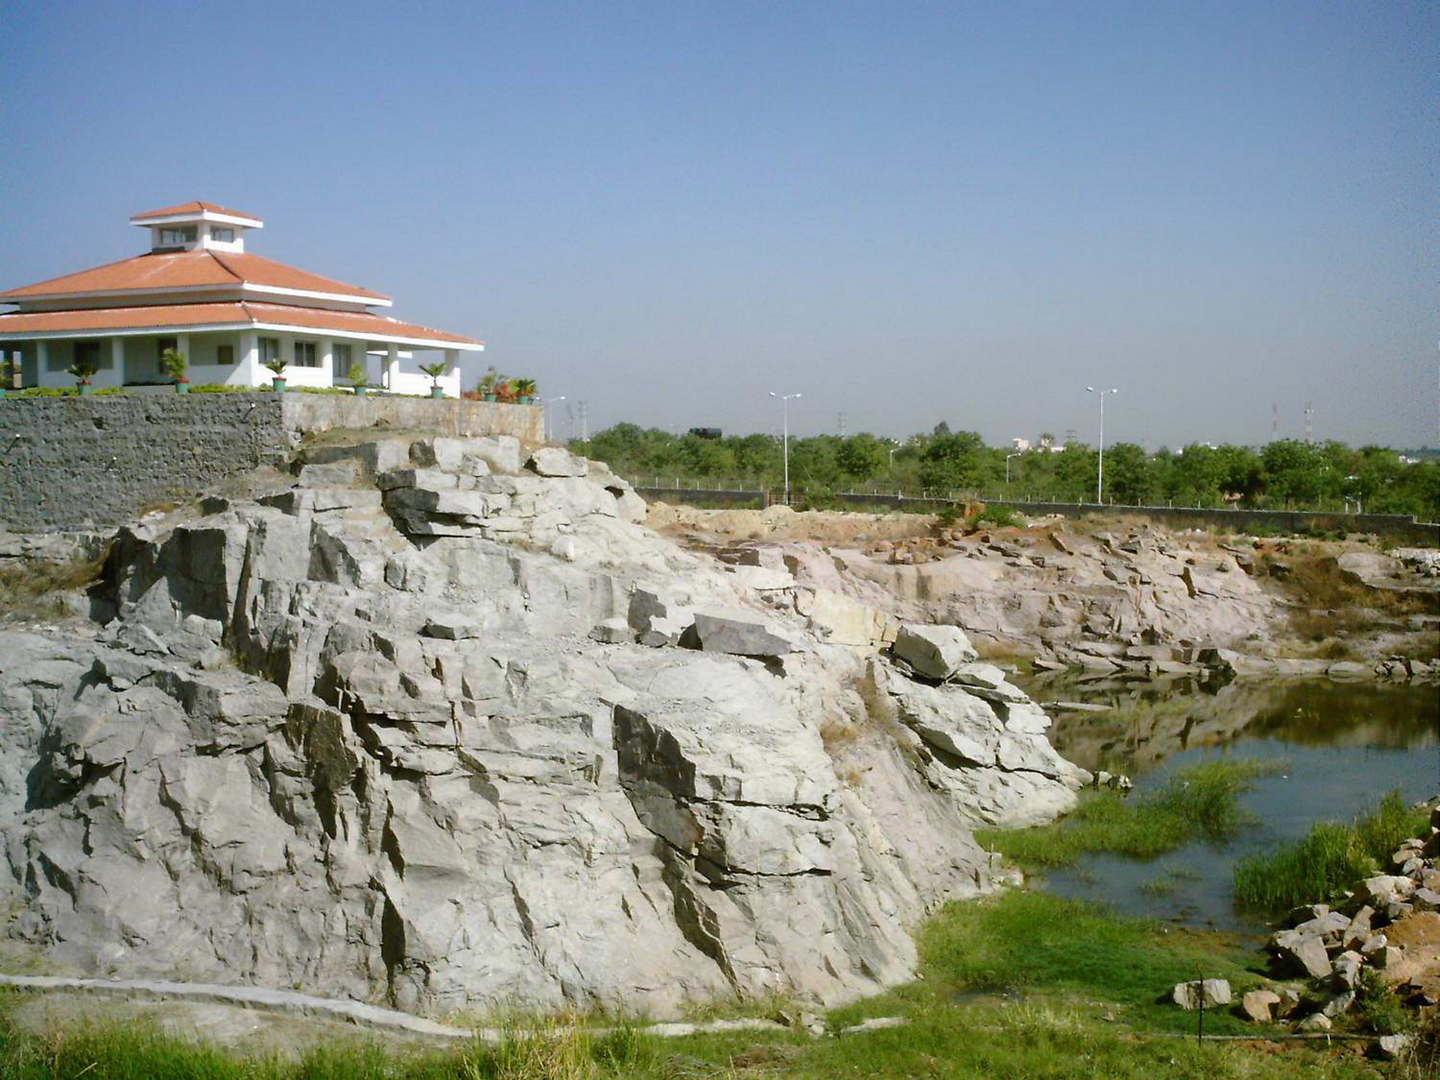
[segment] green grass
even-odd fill
[[[1017,1080],[1147,1080],[1203,1076],[1210,1080],[1279,1080],[1302,1075],[1317,1080],[1343,1080],[1372,1075],[1362,1063],[1319,1046],[1288,1044],[1280,1052],[1163,1036],[1193,1030],[1194,1017],[1160,1001],[1176,982],[1201,976],[1227,978],[1238,993],[1263,980],[1245,967],[1256,959],[1253,950],[1224,938],[1111,915],[1096,907],[1039,893],[1011,892],[984,900],[949,904],[928,921],[919,934],[921,977],[910,984],[830,1013],[832,1031],[870,1016],[899,1015],[909,1019],[904,1027],[820,1040],[789,1032],[745,1032],[662,1040],[623,1026],[610,1035],[570,1026],[567,1016],[520,1028],[499,1048],[473,1044],[424,1053],[356,1041],[322,1047],[297,1061],[253,1059],[155,1034],[139,1027],[78,1027],[41,1038],[0,1027],[0,1078],[7,1080],[149,1080],[441,1080],[701,1080],[705,1078],[1013,1077]],[[1225,1012],[1207,1013],[1206,1030],[1212,1033],[1258,1032]]]
[[[1311,902],[1320,902],[1360,879],[1387,869],[1390,856],[1404,839],[1425,835],[1426,811],[1409,809],[1398,791],[1388,793],[1374,810],[1349,823],[1319,822],[1302,839],[1271,852],[1247,856],[1238,862],[1234,871],[1234,891],[1237,901],[1248,907],[1274,912]]]
[[[1223,844],[1251,821],[1238,806],[1239,795],[1251,787],[1255,778],[1278,768],[1275,763],[1244,759],[1205,762],[1180,770],[1162,787],[1149,794],[1127,797],[1108,790],[1085,795],[1079,807],[1066,819],[1049,825],[1022,830],[982,830],[975,834],[978,841],[1029,868],[1072,865],[1081,855],[1105,852],[1143,859],[1156,857],[1196,840]]]

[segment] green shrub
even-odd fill
[[[257,392],[258,388],[240,385],[222,384],[199,384],[191,386],[189,393],[244,393]]]
[[[1176,849],[1193,840],[1224,843],[1252,820],[1238,806],[1238,797],[1252,786],[1254,778],[1277,769],[1276,764],[1254,760],[1206,761],[1177,772],[1163,787],[1149,794],[1128,799],[1110,790],[1088,795],[1067,819],[1048,825],[1018,831],[982,830],[975,835],[982,844],[1030,867],[1070,865],[1082,854],[1108,852],[1145,860]]]
[[[986,506],[983,510],[969,519],[966,526],[972,530],[988,526],[997,528],[1014,527],[1024,528],[1026,524],[1023,518],[1010,508],[1001,506]]]

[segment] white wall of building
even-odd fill
[[[351,339],[329,338],[276,331],[225,332],[36,340],[6,346],[22,355],[23,385],[59,388],[74,387],[76,379],[66,371],[73,363],[77,341],[97,342],[100,371],[90,380],[95,389],[170,382],[157,362],[162,348],[169,340],[189,361],[187,376],[192,385],[223,384],[264,388],[270,385],[274,374],[260,363],[260,340],[270,338],[279,342],[279,355],[288,361],[284,376],[291,387],[350,386],[345,364],[336,369],[336,345],[349,345],[351,359],[365,364],[367,384],[393,393],[429,396],[433,379],[419,370],[419,364],[446,362],[449,370],[437,380],[447,397],[459,397],[462,387],[457,350],[412,350]],[[297,363],[303,343],[314,344],[314,366]],[[220,349],[229,347],[232,362],[220,363]]]

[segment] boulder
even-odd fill
[[[1416,883],[1408,877],[1396,875],[1378,875],[1363,880],[1355,886],[1354,891],[1367,903],[1377,906],[1384,905],[1398,899],[1403,900],[1407,898],[1415,891]]]
[[[1322,940],[1318,935],[1301,933],[1298,929],[1275,933],[1270,940],[1270,945],[1284,964],[1293,970],[1298,970],[1312,978],[1327,978],[1332,972],[1332,965]]]
[[[1256,989],[1243,994],[1241,1001],[1242,1010],[1251,1021],[1259,1023],[1267,1023],[1273,1021],[1275,1010],[1281,1003],[1280,995],[1268,989]]]
[[[482,636],[485,628],[483,621],[470,616],[451,613],[433,615],[427,621],[422,631],[423,636],[439,639],[452,640],[474,639]]]
[[[1352,990],[1345,990],[1332,998],[1322,1007],[1322,1014],[1327,1017],[1333,1019],[1349,1011],[1354,1004],[1357,994]]]
[[[526,465],[533,471],[544,477],[581,477],[586,475],[587,466],[584,460],[558,447],[541,447],[532,453]]]
[[[1172,1000],[1183,1009],[1192,1010],[1229,1004],[1233,998],[1229,981],[1222,979],[1205,979],[1179,983],[1172,989]]]
[[[1435,911],[1440,910],[1440,891],[1426,887],[1422,887],[1415,890],[1410,899],[1415,911]]]
[[[1353,990],[1358,986],[1365,959],[1361,954],[1352,950],[1346,950],[1332,961],[1334,979],[1336,984],[1348,990]]]
[[[1371,922],[1375,912],[1372,906],[1364,905],[1355,914],[1342,934],[1341,941],[1345,948],[1355,948],[1364,942],[1371,934]]]
[[[1281,1018],[1286,1017],[1293,1013],[1300,1007],[1301,1001],[1300,993],[1289,987],[1281,987],[1276,991],[1280,999],[1276,1009],[1276,1017]]]
[[[948,678],[964,663],[975,660],[978,655],[963,630],[955,626],[904,624],[899,629],[892,650],[893,655],[909,664],[917,673],[927,678],[942,680]]]
[[[1297,1031],[1305,1033],[1319,1033],[1332,1031],[1333,1025],[1331,1019],[1322,1012],[1317,1012],[1301,1020],[1296,1026]]]
[[[672,596],[649,590],[637,589],[631,596],[628,609],[628,623],[641,644],[656,647],[678,644],[681,637],[693,622],[693,611]]]
[[[793,642],[776,632],[772,624],[762,616],[741,610],[717,609],[695,611],[693,622],[686,636],[694,639],[688,643],[703,651],[758,658],[772,658],[786,655],[795,649]]]
[[[1413,1037],[1404,1033],[1381,1036],[1377,1043],[1377,1050],[1380,1057],[1386,1060],[1396,1060],[1407,1053],[1413,1041]]]
[[[633,642],[636,636],[628,621],[622,618],[612,618],[603,621],[592,628],[589,636],[594,640],[604,643],[626,643]]]

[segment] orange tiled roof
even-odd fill
[[[231,216],[261,220],[253,214],[229,209],[207,202],[197,200],[169,207],[137,213],[131,216],[131,221],[208,211]]]
[[[240,326],[275,325],[369,335],[379,339],[401,338],[470,345],[484,344],[478,340],[369,313],[339,311],[246,301],[110,308],[67,311],[0,314],[0,334],[53,333],[58,332],[95,333],[131,329],[178,329],[197,326]]]
[[[120,291],[159,291],[197,286],[236,285],[244,284],[348,295],[360,299],[389,300],[388,296],[293,267],[253,254],[198,250],[172,253],[150,253],[70,274],[0,293],[0,300],[35,298],[60,294]]]

